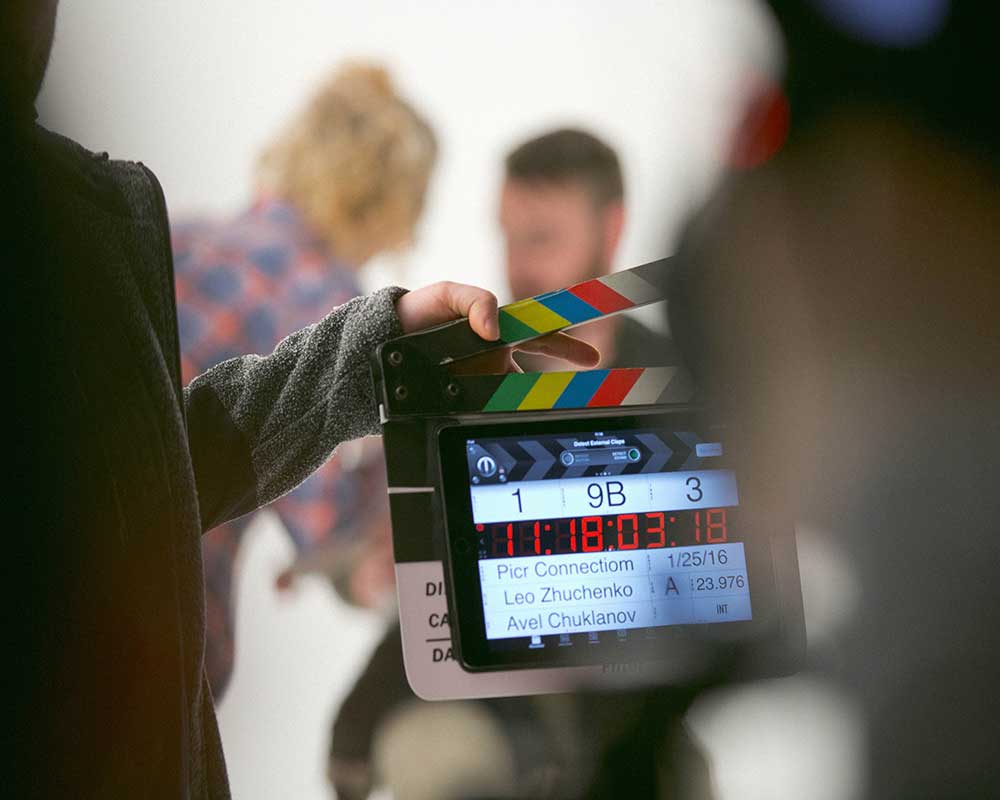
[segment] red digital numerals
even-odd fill
[[[489,526],[489,557],[542,555],[619,550],[653,549],[698,544],[720,544],[728,541],[727,508],[717,508],[701,511],[649,512],[642,514],[624,514],[576,518],[499,523]],[[485,526],[477,526],[477,530],[483,531]]]

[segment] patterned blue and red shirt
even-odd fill
[[[223,360],[250,353],[269,354],[282,338],[324,317],[330,310],[360,293],[352,268],[333,259],[324,244],[307,230],[296,210],[287,203],[265,199],[228,222],[180,221],[172,229],[177,308],[184,383]],[[269,506],[280,518],[301,555],[328,543],[364,513],[365,498],[379,477],[368,474],[372,469],[346,470],[335,456],[301,485]],[[240,540],[253,515],[249,515],[210,532],[203,540],[208,616],[207,667],[215,698],[221,697],[232,671],[234,622],[233,597],[233,569]]]

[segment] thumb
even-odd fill
[[[449,284],[449,307],[457,317],[467,317],[474,332],[482,338],[489,341],[494,341],[499,338],[498,311],[498,302],[496,296],[487,290],[464,284]]]
[[[497,298],[487,290],[468,285],[449,282],[442,282],[404,294],[397,302],[396,310],[405,333],[410,333],[463,317],[468,317],[473,331],[483,339],[494,341],[500,336],[497,315]]]

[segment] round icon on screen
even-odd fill
[[[497,465],[494,459],[487,455],[483,455],[476,461],[476,468],[482,476],[488,478],[493,476],[497,470]]]
[[[641,455],[640,451],[636,448],[632,448],[628,450],[627,456],[629,461],[634,462],[639,461]]]
[[[563,465],[569,467],[574,463],[575,459],[574,454],[570,451],[563,451],[560,455],[560,460]]]

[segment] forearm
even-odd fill
[[[404,293],[402,289],[387,289],[342,305],[316,324],[290,335],[268,356],[246,356],[226,361],[194,379],[185,390],[190,442],[205,529],[264,505],[294,487],[325,461],[340,442],[378,432],[378,420],[367,357],[380,343],[401,333],[394,302]]]

